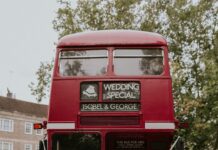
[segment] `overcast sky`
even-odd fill
[[[39,66],[41,61],[50,61],[54,56],[55,45],[54,44],[57,40],[57,33],[53,30],[52,25],[52,21],[55,17],[55,12],[58,6],[56,0],[18,0],[20,1],[12,0],[8,0],[4,1],[1,1],[0,6],[0,72],[0,96],[6,96],[8,87],[12,92],[16,94],[17,99],[29,101],[36,102],[35,98],[31,94],[28,84],[36,79],[35,73]],[[48,103],[48,99],[42,102],[44,103]]]

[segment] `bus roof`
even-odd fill
[[[62,48],[60,47],[65,47],[92,46],[114,46],[118,45],[122,46],[129,45],[156,45],[160,46],[167,45],[167,43],[165,39],[159,34],[150,32],[137,31],[131,30],[103,30],[99,31],[93,31],[78,33],[65,36],[60,39],[57,45],[57,47]]]

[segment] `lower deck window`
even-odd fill
[[[171,137],[163,134],[139,133],[108,133],[106,136],[106,150],[169,150],[170,145],[172,140]]]
[[[145,138],[144,134],[136,133],[108,133],[106,137],[106,150],[147,150],[147,142]]]
[[[100,150],[101,144],[101,138],[100,134],[94,133],[72,133],[70,134],[54,134],[52,138],[52,150]]]

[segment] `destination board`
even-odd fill
[[[81,103],[80,108],[81,111],[139,111],[140,109],[140,104],[138,103]]]
[[[103,100],[139,100],[140,98],[140,86],[139,82],[103,82],[103,88],[102,86],[103,92]]]

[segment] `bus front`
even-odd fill
[[[136,31],[97,31],[95,32],[80,33],[67,36],[61,39],[58,44],[51,89],[51,94],[47,127],[48,137],[48,150],[83,150],[85,149],[94,150],[169,150],[175,130],[175,117],[174,119],[171,79],[169,72],[168,53],[166,41],[158,34]]]

